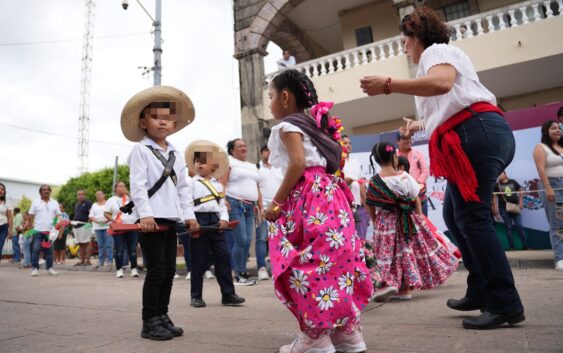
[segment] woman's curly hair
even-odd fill
[[[435,11],[426,6],[422,6],[415,9],[411,14],[407,15],[403,18],[400,26],[400,30],[403,35],[417,38],[421,42],[425,49],[434,44],[449,44],[450,35],[449,27],[443,22]]]

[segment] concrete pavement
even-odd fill
[[[184,336],[165,342],[155,342],[139,338],[141,323],[140,317],[142,278],[116,279],[113,273],[60,270],[60,276],[48,276],[43,269],[39,277],[31,278],[28,270],[2,266],[0,272],[0,352],[58,352],[117,352],[121,353],[164,352],[228,353],[276,352],[278,347],[291,341],[290,334],[297,331],[296,321],[274,296],[272,284],[266,281],[252,287],[237,287],[238,294],[248,298],[244,307],[224,307],[220,305],[220,294],[215,280],[205,280],[204,297],[208,308],[196,309],[189,307],[189,282],[182,278],[175,281],[171,303],[171,316],[177,325],[186,329]],[[563,273],[547,268],[515,269],[516,281],[526,307],[527,320],[519,327],[482,332],[461,329],[463,315],[446,308],[445,300],[463,295],[466,271],[457,271],[445,286],[430,291],[416,292],[412,301],[370,304],[363,318],[363,329],[369,352],[511,352],[563,352]]]

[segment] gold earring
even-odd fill
[[[283,108],[286,109],[288,108],[288,104],[286,102],[284,105],[283,103]]]

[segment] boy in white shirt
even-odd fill
[[[209,141],[200,140],[190,144],[186,150],[185,159],[190,171],[197,173],[192,179],[193,198],[195,213],[198,223],[202,226],[209,226],[224,229],[228,228],[229,216],[222,184],[217,180],[227,172],[229,168],[228,157],[221,147]],[[240,305],[246,300],[236,295],[231,272],[231,265],[230,252],[228,248],[225,235],[221,229],[203,231],[199,237],[190,239],[191,277],[191,306],[196,308],[205,307],[206,304],[202,297],[203,281],[203,276],[208,267],[210,249],[212,256],[212,261],[215,267],[215,274],[221,289],[222,305]]]
[[[183,330],[173,325],[168,315],[168,308],[175,270],[177,245],[177,232],[186,232],[186,227],[191,231],[197,232],[199,226],[194,215],[191,187],[187,179],[187,172],[185,164],[177,155],[177,150],[165,139],[170,135],[180,130],[193,121],[195,114],[193,104],[187,95],[178,89],[167,86],[156,86],[140,92],[131,98],[124,107],[121,118],[121,126],[125,137],[131,141],[139,143],[134,146],[129,157],[131,196],[135,211],[139,217],[140,243],[147,262],[147,274],[144,282],[142,308],[143,327],[141,337],[156,340],[167,340],[183,334]],[[131,206],[122,208],[126,213],[131,211]],[[159,226],[167,226],[168,230],[161,230]]]

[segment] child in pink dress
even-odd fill
[[[271,101],[270,107],[272,114],[280,123],[273,127],[268,146],[271,152],[269,163],[284,170],[285,177],[266,213],[269,224],[269,249],[276,295],[298,320],[302,335],[292,343],[280,348],[280,353],[331,352],[363,352],[366,348],[359,326],[361,313],[370,299],[373,290],[354,225],[353,213],[350,207],[353,197],[344,180],[338,176],[341,164],[342,152],[338,130],[339,126],[327,113],[333,103],[318,102],[315,88],[307,76],[297,70],[286,70],[275,77],[270,86],[269,93]]]
[[[380,280],[384,283],[382,290],[390,294],[389,288],[398,291],[397,299],[410,299],[412,290],[433,288],[443,283],[454,273],[458,266],[458,260],[449,249],[438,241],[424,220],[418,197],[419,191],[419,183],[406,172],[397,170],[397,159],[395,147],[388,143],[379,143],[373,147],[369,162],[373,165],[373,160],[381,166],[381,171],[370,179],[366,202],[374,224],[374,235],[371,246],[377,262],[377,267],[381,276]]]

